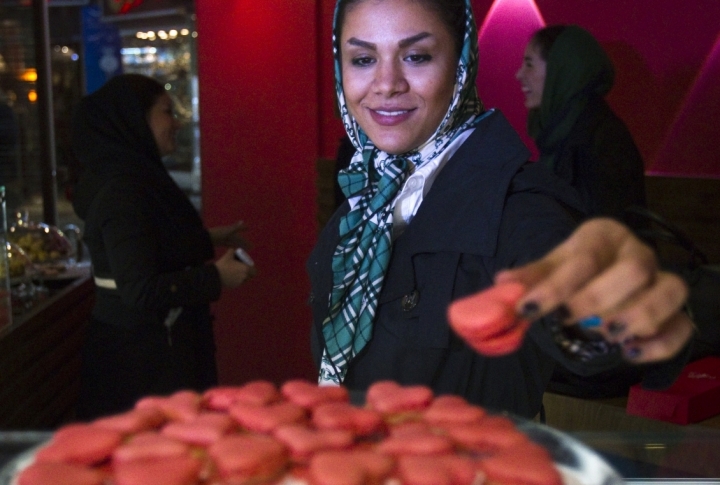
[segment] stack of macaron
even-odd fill
[[[201,394],[185,390],[169,396],[152,396],[141,399],[132,410],[88,423],[70,424],[58,429],[51,440],[36,451],[30,463],[16,476],[15,485],[249,485],[273,484],[294,485],[445,485],[494,484],[561,485],[562,478],[549,453],[522,433],[509,418],[490,414],[456,396],[436,396],[425,386],[402,386],[390,381],[377,382],[367,392],[362,406],[352,404],[346,387],[321,387],[307,381],[293,380],[279,386],[266,381],[254,381],[238,387],[216,387]]]
[[[530,325],[529,321],[518,316],[516,312],[516,306],[526,291],[525,285],[515,282],[498,283],[485,290],[454,301],[448,308],[448,321],[456,333],[464,339],[467,344],[480,353],[489,356],[497,356],[511,353],[519,348]]]

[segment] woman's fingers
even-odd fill
[[[602,325],[595,328],[610,342],[621,344],[627,358],[632,361],[643,362],[667,359],[676,353],[686,344],[692,333],[692,322],[681,311],[688,294],[687,286],[679,276],[660,271],[653,250],[638,239],[624,225],[609,219],[594,219],[583,224],[564,242],[540,260],[517,269],[502,271],[495,278],[496,283],[520,282],[530,289],[519,302],[517,311],[527,318],[535,319],[562,306],[567,325],[590,316]]]
[[[215,266],[217,267],[221,280],[223,286],[233,288],[242,284],[247,280],[255,276],[257,272],[255,266],[250,266],[235,259],[234,250],[229,248],[219,259],[215,261]]]
[[[657,270],[653,257],[643,261],[636,259],[622,259],[600,272],[580,289],[566,300],[565,304],[570,316],[576,319],[581,319],[591,316],[598,316],[607,319],[607,315],[614,313],[619,309],[635,303],[641,295],[648,291],[660,291],[656,284],[656,274]]]
[[[673,317],[680,312],[688,294],[688,288],[684,281],[677,275],[666,272],[659,272],[651,285],[639,292],[618,311],[606,316],[602,331],[610,341],[621,342],[629,338],[635,337],[642,340],[652,337],[662,331],[667,322],[672,322]]]
[[[496,278],[496,282],[517,281],[523,283],[530,289],[520,302],[519,311],[530,306],[543,315],[562,304],[568,311],[568,317],[572,319],[611,312],[624,304],[639,291],[651,284],[658,268],[653,251],[637,239],[623,225],[608,219],[595,219],[582,224],[571,237],[539,261],[514,270],[502,271]]]
[[[625,228],[617,222],[607,219],[594,219],[583,224],[565,241],[540,260],[517,269],[502,271],[496,277],[496,282],[519,281],[531,289],[520,303],[519,309],[528,304],[537,309],[539,314],[544,314],[568,300],[615,263],[624,238],[629,234]]]
[[[678,353],[692,336],[694,329],[694,325],[688,316],[680,311],[666,321],[659,331],[649,338],[645,339],[640,339],[623,346],[626,357],[634,363],[644,363],[665,360]]]

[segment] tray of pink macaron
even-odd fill
[[[279,385],[262,379],[237,386],[214,387],[201,393],[185,390],[166,396],[148,396],[139,400],[131,410],[85,423],[70,423],[58,429],[46,440],[14,458],[0,473],[0,485],[211,485],[483,485],[610,485],[623,483],[623,479],[600,455],[566,434],[533,421],[490,411],[454,395],[435,395],[429,387],[421,385],[401,385],[392,381],[378,381],[360,394],[340,386],[321,386],[305,380],[290,380]],[[505,314],[517,290],[505,288],[477,296],[487,302],[479,327],[506,325]],[[514,336],[498,341],[495,333],[482,331],[472,337],[488,352],[506,352],[522,340],[525,326],[511,325],[509,331]],[[475,300],[465,300],[452,309],[451,324],[460,326],[460,332],[469,332],[467,317],[477,315]]]
[[[447,484],[607,485],[624,482],[614,469],[591,449],[561,432],[535,422],[493,413],[453,395],[434,395],[426,386],[403,386],[390,381],[377,382],[363,394],[361,403],[343,386],[320,386],[304,380],[290,380],[279,386],[267,381],[253,381],[240,386],[211,388],[203,393],[180,391],[168,396],[149,396],[138,401],[133,409],[86,423],[65,424],[39,444],[12,459],[0,472],[1,485],[97,485],[282,484],[286,485]]]

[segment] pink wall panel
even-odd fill
[[[488,108],[499,107],[531,150],[535,160],[537,157],[537,151],[526,130],[526,121],[527,111],[524,105],[524,97],[521,92],[519,83],[515,79],[515,74],[520,66],[527,41],[533,32],[544,26],[544,21],[533,0],[503,0],[494,3],[485,16],[479,11],[477,20],[479,31],[478,45],[480,53],[479,70],[477,84],[481,98]]]
[[[679,167],[693,167],[692,175],[698,177],[720,177],[720,157],[717,141],[720,130],[718,126],[720,115],[720,35],[714,48],[709,55],[682,104],[681,109],[666,137],[663,145],[652,167],[652,172],[660,174],[674,174]]]
[[[679,2],[675,0],[585,0],[581,2],[554,0],[535,0],[535,4],[547,24],[575,23],[589,30],[605,48],[615,64],[617,73],[615,86],[608,98],[615,111],[626,121],[643,155],[649,174],[659,170],[665,174],[694,176],[699,175],[720,177],[720,161],[705,150],[692,151],[704,135],[689,124],[696,118],[688,114],[678,123],[695,82],[702,77],[707,85],[720,85],[717,64],[720,60],[716,55],[708,65],[707,60],[720,31],[720,2],[713,0],[695,0],[691,2]],[[518,83],[508,73],[516,71],[522,55],[522,49],[515,46],[517,34],[509,34],[506,41],[497,36],[482,45],[481,58],[482,74],[481,94],[488,104],[502,109],[515,127],[524,127],[526,113],[518,112],[516,99],[522,99]],[[486,21],[491,8],[514,10],[519,28],[525,27],[531,0],[473,0],[479,23]],[[672,162],[660,161],[662,147],[679,145],[691,150],[693,155]],[[491,49],[504,52],[502,57],[486,52]],[[506,11],[500,29],[508,24]],[[720,113],[714,112],[707,115],[717,120]],[[715,99],[717,91],[710,93],[705,95]],[[699,75],[705,69],[706,75]]]

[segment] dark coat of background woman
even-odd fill
[[[540,163],[550,166],[556,174],[570,183],[578,192],[584,204],[587,217],[610,216],[637,225],[625,217],[625,208],[634,205],[645,206],[644,165],[640,154],[626,125],[612,110],[604,98],[611,89],[614,81],[614,67],[603,49],[589,32],[575,25],[545,27],[533,35],[526,51],[526,61],[533,51],[539,56],[538,63],[545,62],[545,75],[540,106],[529,105],[530,96],[525,99],[529,108],[528,129],[540,152]],[[517,76],[526,89],[523,73],[524,63]]]
[[[211,260],[214,256],[213,242],[196,209],[170,176],[162,163],[161,150],[168,151],[164,144],[172,145],[173,129],[170,118],[164,121],[167,133],[159,135],[151,129],[150,109],[162,109],[158,116],[173,116],[171,104],[156,105],[165,94],[163,86],[150,78],[128,74],[114,78],[101,88],[81,101],[74,118],[73,145],[81,169],[73,193],[73,207],[84,222],[84,239],[90,252],[96,284],[96,299],[83,353],[82,384],[78,418],[89,418],[130,408],[138,398],[151,394],[166,394],[181,389],[205,389],[217,383],[210,303],[219,298],[224,281],[221,271]]]

